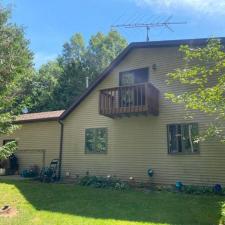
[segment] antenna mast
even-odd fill
[[[148,43],[149,39],[149,35],[150,31],[152,28],[163,27],[171,31],[172,32],[174,32],[170,25],[177,25],[186,24],[186,22],[170,22],[170,21],[172,17],[173,16],[169,16],[164,22],[148,23],[136,23],[124,24],[112,25],[111,28],[141,28],[145,28],[146,30],[146,40]]]

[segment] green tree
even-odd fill
[[[175,70],[174,72],[168,74],[168,84],[175,83],[185,88],[182,90],[187,90],[180,94],[172,93],[167,93],[166,97],[175,103],[183,104],[189,115],[195,115],[191,113],[195,111],[200,111],[208,116],[212,116],[212,120],[207,129],[205,133],[201,135],[199,140],[204,140],[208,137],[212,137],[213,136],[219,138],[223,142],[225,142],[225,56],[224,47],[219,40],[214,39],[210,39],[205,47],[199,48],[191,48],[185,45],[180,47],[180,50],[183,55],[184,62],[184,66]]]
[[[58,84],[53,93],[54,99],[54,104],[57,109],[64,109],[70,106],[70,104],[75,100],[73,99],[77,97],[84,91],[85,87],[85,78],[88,74],[88,72],[85,55],[86,54],[85,43],[81,34],[77,33],[71,37],[70,41],[65,43],[63,47],[63,51],[61,55],[57,59],[59,64],[62,69],[62,73],[58,80]]]
[[[127,43],[123,37],[121,37],[119,33],[115,31],[111,31],[106,35],[99,33],[95,34],[97,35],[92,36],[87,47],[85,45],[82,35],[78,33],[73,36],[70,41],[64,44],[63,49],[62,55],[59,56],[58,60],[60,65],[63,69],[63,72],[61,76],[58,81],[58,87],[55,89],[54,94],[56,102],[57,108],[66,108],[70,106],[74,99],[78,97],[82,94],[85,89],[85,81],[87,76],[89,78],[89,82],[93,82],[98,76],[109,64],[123,49],[127,44]]]
[[[28,111],[35,112],[55,110],[57,110],[59,106],[55,104],[54,93],[55,90],[58,84],[58,80],[61,75],[63,70],[62,69],[59,64],[57,60],[54,60],[42,65],[38,72],[37,72],[33,78],[32,85],[31,105]]]
[[[28,106],[27,105],[29,101],[28,93],[30,93],[30,89],[28,88],[32,82],[33,70],[32,65],[32,61],[33,57],[28,47],[29,42],[24,38],[24,32],[22,28],[8,22],[10,15],[10,11],[0,6],[0,135],[12,133],[18,126],[13,123],[16,115],[17,115],[23,111],[21,110]],[[8,157],[11,153],[10,149],[15,151],[15,143],[10,143],[5,146],[0,148],[0,158]]]
[[[107,35],[103,35],[105,34],[99,32],[95,35],[91,37],[87,51],[86,57],[90,72],[90,78],[91,80],[95,80],[99,73],[105,69],[119,54],[127,45],[126,41],[117,31],[111,30]]]
[[[58,56],[54,66],[49,64],[45,65],[39,70],[38,76],[38,82],[36,82],[36,86],[34,94],[34,105],[31,111],[43,111],[50,110],[65,109],[70,106],[72,102],[84,92],[85,88],[85,81],[87,76],[89,78],[89,82],[93,82],[103,70],[126,46],[127,44],[126,40],[116,31],[111,31],[106,35],[99,33],[91,37],[91,38],[87,47],[81,34],[77,33],[72,36],[70,40],[63,45],[62,54]]]

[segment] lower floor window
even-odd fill
[[[198,152],[199,150],[199,145],[196,141],[196,139],[198,135],[198,124],[196,123],[190,123],[188,124],[173,124],[167,125],[168,146],[168,152],[171,153],[191,153]]]
[[[107,137],[108,135],[107,128],[90,128],[85,130],[85,151],[88,153],[105,153],[107,150]]]

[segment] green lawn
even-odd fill
[[[0,218],[0,225],[12,224],[15,225],[73,225],[127,225],[159,224],[184,225],[195,225],[199,224],[206,225],[217,225],[221,223],[222,208],[225,207],[225,198],[220,196],[192,195],[179,194],[166,192],[154,192],[146,193],[138,191],[117,191],[102,189],[97,189],[73,185],[55,184],[44,184],[36,182],[20,181],[14,182],[5,182],[0,183],[0,205],[8,204],[17,208],[18,212],[17,216],[13,218]]]

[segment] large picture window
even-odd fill
[[[108,135],[107,128],[90,128],[85,130],[85,149],[86,153],[106,153],[107,149],[107,141]]]
[[[198,135],[198,124],[196,123],[190,123],[188,124],[173,124],[167,125],[168,146],[168,152],[171,153],[191,153],[198,152],[199,150],[199,145],[196,141],[196,139]]]

